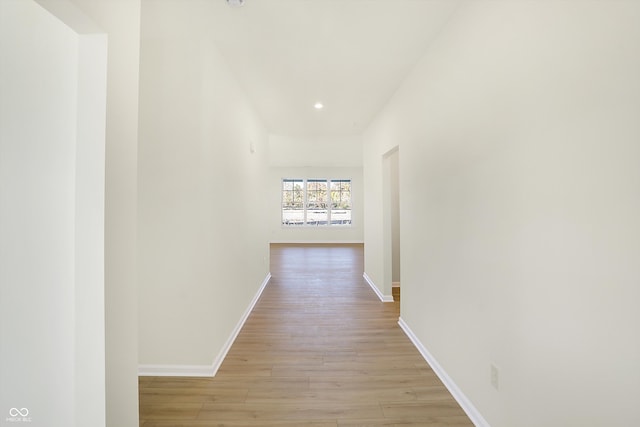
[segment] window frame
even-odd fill
[[[280,183],[280,219],[281,227],[289,229],[294,228],[353,228],[353,180],[350,178],[334,178],[330,179],[320,178],[281,178]],[[285,200],[285,182],[302,183],[302,223],[289,223],[285,222],[284,212]],[[308,185],[311,182],[320,182],[325,183],[326,188],[324,200],[320,203],[324,203],[326,212],[326,220],[324,224],[317,224],[309,223],[309,218],[308,211],[316,208],[309,208]],[[331,196],[332,186],[336,182],[343,183],[348,181],[349,187],[349,209],[334,208]],[[335,211],[343,211],[348,209],[350,212],[348,223],[342,223],[338,224],[332,222],[332,212],[335,216]],[[296,188],[292,188],[292,197]]]

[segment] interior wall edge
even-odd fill
[[[381,302],[394,302],[393,296],[391,295],[384,295],[373,281],[366,272],[362,274],[364,279],[374,292]]]

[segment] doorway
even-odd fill
[[[384,266],[385,294],[392,294],[394,301],[399,301],[400,295],[401,272],[400,267],[400,203],[399,180],[399,147],[397,146],[392,149],[383,155],[383,224]]]

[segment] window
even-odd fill
[[[351,226],[351,180],[303,179],[282,179],[282,225],[287,226]]]
[[[331,212],[331,225],[340,225],[351,224],[351,180],[335,180],[330,182]]]

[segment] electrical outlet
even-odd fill
[[[497,390],[499,390],[499,369],[494,364],[490,364],[490,377],[491,385]]]

